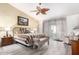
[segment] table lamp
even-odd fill
[[[5,27],[6,35],[8,38],[8,31],[10,31],[10,27]]]

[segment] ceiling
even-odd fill
[[[42,3],[42,7],[46,7],[50,9],[47,13],[47,15],[41,15],[43,14],[36,15],[36,13],[35,12],[31,12],[31,11],[36,9],[36,5],[37,7],[38,3],[10,3],[10,5],[11,5],[18,9],[31,16],[37,19],[38,20],[46,20],[51,18],[55,18],[68,16],[74,14],[78,14],[79,12],[79,3]]]

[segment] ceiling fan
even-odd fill
[[[36,6],[36,10],[31,11],[34,12],[36,12],[36,16],[37,15],[41,13],[42,14],[46,14],[47,11],[49,11],[49,8],[44,7],[40,7],[41,3],[39,3],[39,6]]]

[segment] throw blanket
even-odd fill
[[[25,38],[26,40],[25,41],[27,44],[34,45],[35,42],[39,43],[40,41],[40,38],[45,38],[48,39],[49,37],[44,34],[26,34],[22,35],[18,35],[18,37]],[[44,39],[41,39],[42,40]]]

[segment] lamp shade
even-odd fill
[[[8,36],[8,32],[10,31],[10,27],[8,25],[6,28],[5,26],[6,36]]]
[[[10,27],[5,27],[5,31],[10,31]]]

